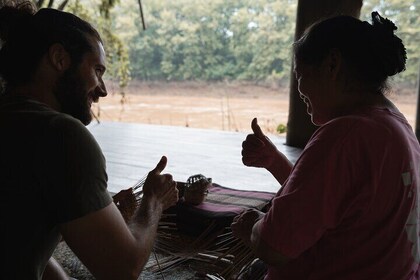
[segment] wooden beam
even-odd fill
[[[417,108],[415,124],[415,132],[416,136],[420,143],[420,105],[419,107],[420,101],[420,66],[419,68],[418,84],[417,101]]]
[[[319,19],[336,15],[349,15],[359,18],[363,0],[298,0],[297,17],[295,33],[295,40],[299,39],[306,28]],[[306,111],[306,105],[300,100],[297,88],[297,83],[292,69],[291,73],[289,105],[289,114],[287,128],[286,145],[303,148],[315,130],[317,129],[311,122],[310,118]],[[293,70],[293,61],[292,63],[292,68]]]

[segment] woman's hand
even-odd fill
[[[256,167],[260,167],[268,169],[272,164],[275,159],[275,157],[279,152],[276,147],[266,135],[265,136],[257,122],[257,118],[254,118],[251,123],[251,127],[253,131],[253,134],[249,134],[243,142],[242,145],[242,160],[245,166],[249,166]]]
[[[254,133],[248,135],[242,145],[242,162],[247,166],[266,168],[277,180],[282,185],[292,170],[292,165],[285,155],[281,153],[266,135],[262,131],[257,122],[257,118],[252,119],[251,127]]]
[[[245,244],[250,245],[250,239],[252,231],[252,229],[255,223],[259,220],[264,217],[264,213],[260,211],[253,209],[248,209],[235,217],[231,225],[231,228],[234,236],[242,240]]]

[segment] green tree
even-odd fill
[[[279,1],[260,0],[256,2],[239,0],[231,1],[215,0],[210,2],[182,0],[178,1],[156,1],[148,3],[145,7],[147,30],[143,31],[140,24],[137,24],[138,36],[134,36],[130,41],[130,56],[134,76],[144,79],[186,80],[190,79],[203,80],[241,79],[252,80],[280,79],[289,75],[293,30],[296,4],[292,1],[283,0]]]
[[[296,0],[236,0],[229,1],[221,0],[205,1],[201,0],[151,1],[144,3],[144,9],[147,29],[143,30],[137,1],[99,0],[71,0],[58,3],[68,2],[66,9],[72,9],[76,14],[86,17],[98,27],[104,36],[110,63],[109,77],[120,82],[122,86],[127,84],[131,76],[145,80],[232,80],[273,81],[289,80],[292,53],[291,52],[296,18]],[[399,28],[397,33],[403,40],[407,48],[408,55],[407,70],[397,76],[396,80],[416,84],[420,57],[419,31],[420,27],[418,13],[420,0],[369,0],[364,2],[361,19],[369,19],[371,10],[375,10],[395,21]]]
[[[293,41],[296,5],[293,1],[273,1],[261,0],[259,1],[251,1],[243,7],[234,15],[233,20],[234,24],[232,45],[233,51],[238,63],[238,78],[249,80],[265,80],[268,78],[288,78],[290,69],[291,56],[291,48]]]

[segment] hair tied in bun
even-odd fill
[[[399,38],[394,34],[394,30],[398,30],[396,26],[391,20],[381,17],[378,12],[374,11],[371,15],[372,15],[372,19],[373,33],[370,41],[372,46],[374,50],[374,56],[378,56],[378,63],[380,63],[382,71],[388,76],[392,76],[396,74],[405,70],[405,65],[407,57],[405,48],[400,38]]]
[[[397,26],[390,20],[386,18],[383,18],[377,11],[373,11],[371,15],[372,19],[372,24],[374,28],[377,28],[384,32],[387,32],[393,34],[393,30],[397,30]]]

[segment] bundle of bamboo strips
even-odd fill
[[[198,237],[185,235],[181,233],[175,224],[168,225],[164,222],[159,230],[155,245],[155,251],[165,256],[154,262],[149,263],[146,268],[156,273],[169,273],[173,268],[191,261],[196,263],[196,270],[202,274],[210,274],[218,276],[218,279],[252,279],[254,280],[263,279],[266,271],[262,265],[253,269],[252,278],[247,277],[254,261],[256,259],[252,251],[239,240],[233,236],[230,227],[220,228],[214,220]]]
[[[131,187],[125,190],[119,192],[113,196],[113,200],[116,205],[120,211],[126,222],[128,222],[134,214],[135,211],[139,205],[143,192],[142,188],[148,175],[145,175]]]
[[[193,236],[186,234],[179,230],[176,221],[176,214],[172,213],[164,213],[159,224],[154,250],[154,254],[159,253],[159,258],[155,256],[155,260],[151,260],[146,267],[147,270],[162,275],[168,273],[173,269],[182,265],[192,262],[196,263],[198,275],[203,275],[208,279],[251,279],[256,280],[263,279],[266,271],[260,267],[253,270],[252,279],[246,276],[250,269],[255,259],[252,251],[239,240],[233,236],[230,227],[220,227],[215,219],[197,236]],[[146,178],[146,175],[130,188],[122,191],[114,195],[113,199],[126,221],[130,219],[141,201],[142,193],[142,188]],[[185,186],[185,182],[180,184]]]

